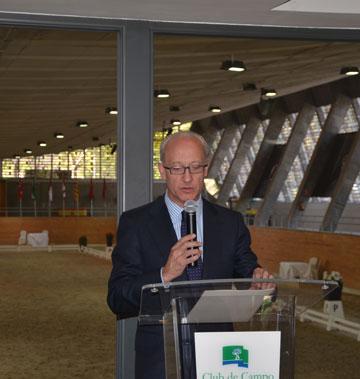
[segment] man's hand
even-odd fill
[[[259,267],[258,267],[253,271],[253,275],[252,278],[255,279],[272,279],[274,278],[273,275],[263,268]],[[261,283],[253,283],[252,288],[253,289],[262,289],[275,288],[275,283],[270,283],[265,282]]]
[[[199,248],[203,243],[193,240],[196,236],[195,234],[191,234],[183,237],[171,248],[169,256],[167,261],[164,267],[163,266],[162,274],[164,282],[167,283],[171,281],[182,274],[188,264],[190,264],[195,261],[198,260],[201,255]]]

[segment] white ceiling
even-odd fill
[[[104,108],[116,105],[116,33],[14,28],[2,27],[0,34],[0,157],[9,157],[30,146],[36,154],[63,151],[69,145],[78,148],[116,140],[116,119],[105,114]],[[226,111],[258,102],[260,87],[275,87],[281,96],[324,83],[340,79],[339,70],[343,65],[360,65],[360,43],[241,39],[213,37],[158,36],[155,45],[155,61],[154,74],[155,86],[168,88],[173,95],[170,101],[160,102],[155,100],[154,121],[156,129],[169,125],[170,118],[177,118],[186,121],[209,117],[208,106],[212,104],[219,105]],[[320,8],[332,13],[337,5],[342,4],[341,12],[359,8],[360,0],[343,0],[337,4],[331,0],[294,0],[286,3],[283,7],[312,6],[313,13],[271,10],[284,3],[284,0],[206,0],[97,0],[1,0],[0,12],[7,12],[126,19],[234,24],[242,24],[346,28],[360,28],[360,16],[355,14],[316,13]],[[230,74],[219,69],[221,62],[231,56],[244,61],[249,69],[242,75]],[[88,120],[90,125],[86,132],[73,127],[78,120]],[[251,92],[243,92],[243,84],[253,82],[259,90]],[[36,146],[40,139],[48,141],[48,147],[44,150]],[[66,138],[60,142],[53,137],[55,132],[63,132]],[[181,109],[176,115],[168,110],[171,105],[178,105]]]
[[[0,35],[0,157],[10,157],[14,154],[22,154],[25,148],[31,148],[35,154],[64,151],[71,145],[74,149],[116,141],[116,117],[107,115],[105,109],[116,104],[116,32],[94,32],[66,30],[1,27]],[[325,83],[341,80],[340,69],[344,66],[360,66],[360,42],[305,41],[172,35],[156,35],[154,49],[154,88],[167,88],[172,95],[170,99],[154,99],[154,127],[158,130],[170,126],[170,119],[178,119],[184,122],[197,120],[211,116],[209,105],[219,105],[224,112],[260,102],[261,88],[275,88],[280,97]],[[232,57],[243,61],[248,69],[242,73],[231,73],[220,69],[221,63]],[[80,129],[75,126],[81,119],[89,122],[88,129]],[[258,89],[251,91],[243,90],[246,83],[253,83]],[[49,145],[45,149],[37,146],[37,141],[45,140]],[[61,132],[66,136],[63,140],[54,139],[54,134]],[[176,112],[170,111],[170,106],[177,106],[181,109]]]
[[[293,0],[289,2],[282,0],[156,0],[79,0],[75,1],[71,0],[1,0],[0,12],[5,12],[68,16],[95,17],[117,19],[129,19],[159,21],[208,23],[286,26],[298,27],[343,28],[360,28],[359,8],[359,0]],[[281,11],[274,9],[285,3]]]
[[[359,0],[315,0],[291,0],[274,9],[274,10],[278,11],[280,10],[284,11],[307,12],[329,13],[352,14],[360,14],[360,4]]]

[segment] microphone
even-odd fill
[[[191,200],[187,200],[184,205],[184,209],[186,221],[187,230],[187,234],[195,234],[197,233],[196,224],[196,215],[197,205],[195,201]],[[188,265],[191,267],[196,267],[199,261],[195,261]],[[196,237],[193,239],[196,240]]]

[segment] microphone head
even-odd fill
[[[190,213],[196,213],[197,209],[197,203],[193,200],[187,200],[184,204],[184,208],[185,212]]]

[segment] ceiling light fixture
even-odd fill
[[[24,152],[27,154],[32,154],[32,150],[27,148],[28,149],[24,149]]]
[[[262,88],[261,91],[261,95],[267,97],[274,97],[278,94],[277,93],[274,89],[268,89]]]
[[[177,119],[173,119],[170,121],[173,126],[179,126],[181,125],[181,121]]]
[[[166,89],[161,89],[159,90],[155,90],[154,92],[154,96],[158,98],[169,98],[170,96],[170,92]]]
[[[63,139],[64,137],[65,136],[61,133],[56,133],[55,132],[54,137],[58,139]]]
[[[359,68],[354,66],[352,67],[345,67],[341,68],[340,73],[342,75],[351,76],[358,75],[360,72]]]
[[[208,110],[211,112],[215,113],[219,113],[221,112],[221,108],[218,106],[216,106],[212,105],[211,107],[210,105]]]
[[[48,144],[44,141],[39,141],[38,144],[38,146],[42,147],[46,147],[47,145]]]
[[[246,68],[243,62],[242,61],[234,60],[226,60],[222,62],[221,69],[234,72],[242,72],[246,70]]]
[[[21,158],[20,155],[15,154],[14,156],[13,154],[13,158],[16,159],[20,159]]]
[[[89,126],[88,122],[86,121],[80,121],[75,125],[80,128],[85,128]]]
[[[106,107],[105,113],[108,114],[113,115],[117,115],[118,113],[117,108],[112,107],[108,107],[107,109]]]

